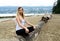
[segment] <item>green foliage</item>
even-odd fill
[[[60,0],[58,0],[57,3],[57,5],[55,6],[53,6],[52,13],[56,14],[60,14]]]

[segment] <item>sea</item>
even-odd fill
[[[39,14],[44,13],[48,13],[46,12],[51,13],[52,11],[52,6],[22,6],[24,10],[24,13],[27,14],[31,14],[32,13],[37,14],[38,13]],[[16,14],[16,13],[18,6],[0,6],[0,14]]]
[[[48,14],[52,13],[52,6],[22,6],[24,10],[24,14],[27,16],[34,15],[42,15],[48,13]],[[15,16],[17,11],[17,8],[20,6],[0,6],[0,17],[11,16]],[[0,23],[2,21],[9,20],[11,18],[0,18]]]

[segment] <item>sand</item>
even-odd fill
[[[52,19],[48,21],[49,22],[45,24],[47,25],[43,25],[45,26],[41,29],[39,36],[36,41],[60,41],[60,15],[53,15]],[[16,39],[15,35],[16,37],[15,30],[15,21],[11,19],[11,20],[4,21],[0,22],[0,41],[18,41],[18,39]],[[26,17],[26,19],[30,22],[35,25],[38,23],[42,16],[32,16],[30,17]]]
[[[0,41],[16,41],[17,40],[15,36],[16,36],[15,30],[16,32],[15,27],[16,26],[14,18],[11,18],[11,19],[3,21],[0,22]],[[41,18],[43,16],[28,16],[30,17],[26,17],[26,20],[35,25],[36,25]]]
[[[52,19],[50,20],[49,21],[41,30],[39,37],[37,40],[38,41],[60,41],[60,15],[59,14],[57,15],[53,15]]]

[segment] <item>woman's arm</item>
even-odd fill
[[[35,26],[29,22],[25,20],[28,25],[33,26]]]
[[[28,25],[33,26],[34,30],[35,28],[35,26],[29,22],[25,20]]]

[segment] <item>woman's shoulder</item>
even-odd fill
[[[19,15],[15,17],[17,18],[15,19],[23,20],[23,18]]]
[[[15,17],[20,19],[22,17],[18,15]]]

